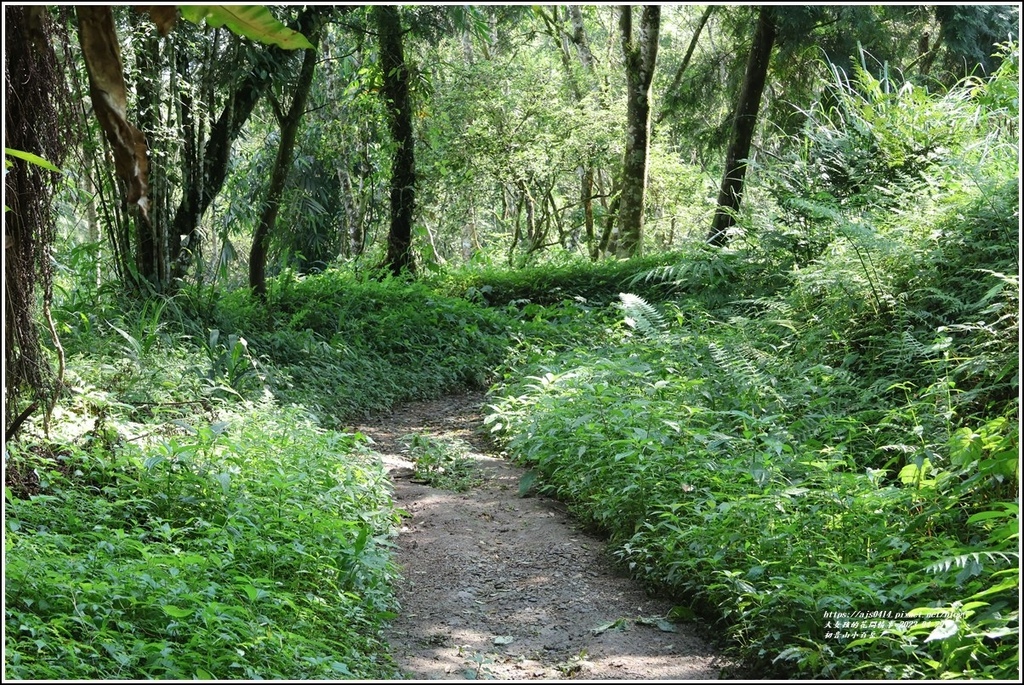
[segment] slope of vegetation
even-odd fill
[[[511,452],[541,475],[548,491],[570,502],[579,516],[610,534],[619,556],[638,576],[685,599],[680,615],[702,614],[720,621],[740,656],[763,670],[817,677],[922,678],[1012,678],[1019,666],[1019,378],[1018,181],[1012,177],[1017,155],[994,137],[971,141],[955,172],[939,163],[924,174],[930,182],[899,197],[852,195],[841,204],[821,193],[781,196],[801,209],[812,231],[836,223],[808,263],[783,246],[794,226],[781,205],[775,226],[767,215],[753,222],[759,238],[732,252],[693,258],[647,274],[693,293],[658,306],[634,295],[622,294],[619,333],[552,355],[539,350],[498,386],[489,423]],[[817,139],[840,145],[851,137],[884,133],[884,124],[920,134],[920,110],[938,106],[904,94],[871,129],[832,128]],[[960,117],[979,116],[974,104],[960,102],[942,110],[942,126],[957,127]],[[712,294],[720,284],[736,294],[724,307]],[[765,282],[764,273],[786,274],[788,288]],[[862,178],[879,188],[884,166]],[[853,92],[847,105],[864,106],[864,97]],[[915,142],[876,139],[889,148]]]

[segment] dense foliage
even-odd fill
[[[62,7],[32,13],[51,22],[75,106],[58,117],[73,159],[55,193],[56,224],[37,217],[32,260],[6,263],[25,284],[46,269],[35,296],[6,289],[6,308],[43,333],[33,374],[8,377],[5,392],[5,676],[24,679],[395,678],[382,630],[397,611],[391,543],[398,518],[383,467],[352,422],[405,401],[490,386],[487,428],[501,447],[531,470],[520,490],[556,495],[609,538],[616,557],[639,579],[678,599],[675,620],[702,618],[717,628],[729,653],[761,674],[840,678],[1006,678],[1019,672],[1019,47],[989,45],[1018,24],[1008,8],[791,8],[774,13],[779,32],[749,159],[743,201],[723,248],[704,242],[757,8],[664,6],[662,10],[641,257],[610,260],[621,180],[627,74],[614,7],[406,7],[388,17],[401,36],[408,101],[399,113],[386,91],[372,9],[283,7],[258,15],[320,32],[315,75],[299,89],[299,65],[315,55],[253,44],[224,29],[185,23],[162,38],[151,19],[126,7],[110,14],[123,55],[129,119],[144,130],[148,143],[150,212],[128,209],[90,113],[73,13]],[[387,267],[388,199],[402,143],[388,128],[389,113],[411,123],[416,153],[411,238],[417,277]],[[454,489],[473,486],[463,445],[406,435],[418,479]],[[269,232],[265,297],[242,286],[255,225],[279,201]],[[265,186],[285,137],[296,150],[272,197]],[[39,191],[41,170],[17,169]]]
[[[778,195],[777,211],[754,218],[751,228],[758,233],[732,255],[720,252],[689,257],[644,279],[656,279],[685,290],[688,296],[657,306],[635,295],[622,294],[623,326],[592,342],[553,356],[541,349],[504,379],[488,421],[513,454],[542,476],[548,490],[572,503],[577,514],[610,534],[621,559],[638,575],[688,601],[688,609],[720,620],[740,654],[749,661],[787,672],[828,678],[1013,677],[1019,668],[1019,273],[1015,232],[1019,220],[1016,153],[996,134],[970,138],[956,131],[961,117],[974,117],[995,126],[1015,116],[989,99],[1007,84],[995,82],[953,102],[920,96],[909,89],[883,96],[877,81],[869,78],[842,96],[875,119],[811,120],[808,138],[824,150],[806,152],[804,163],[858,171],[864,190],[838,189],[833,174],[809,174],[811,183],[829,185]],[[930,134],[935,147],[962,144],[955,163],[932,157],[912,167],[905,151]],[[879,147],[870,160],[841,156],[864,148],[846,142],[866,137]],[[726,304],[701,292],[725,282],[734,299]],[[764,274],[784,274],[789,285],[781,289]],[[898,179],[904,191],[898,197],[885,192]],[[801,231],[815,232],[814,256]]]

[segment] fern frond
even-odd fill
[[[628,280],[629,286],[635,286],[641,283],[648,284],[656,284],[677,287],[683,284],[690,270],[690,265],[685,262],[675,264],[658,266],[642,272],[638,273]]]
[[[1016,560],[1019,564],[1019,554],[1015,552],[997,552],[981,551],[945,558],[928,565],[924,570],[929,573],[942,573],[949,572],[952,568],[977,570],[979,573],[983,567],[982,558],[986,559],[990,563],[998,561],[1004,562],[1008,565],[1012,565]]]
[[[730,377],[742,387],[752,388],[781,400],[780,396],[773,386],[775,385],[774,378],[762,369],[755,365],[753,361],[758,361],[767,366],[777,362],[776,358],[758,349],[748,345],[740,345],[740,349],[728,350],[714,343],[709,343],[709,351],[716,364],[727,372]]]
[[[668,328],[664,317],[655,307],[639,296],[629,293],[619,293],[621,302],[618,306],[624,311],[626,324],[643,335],[652,336],[663,332]]]

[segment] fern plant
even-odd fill
[[[651,338],[667,331],[667,323],[665,317],[652,305],[641,297],[630,293],[619,293],[620,302],[617,306],[623,311],[625,324],[643,336]]]

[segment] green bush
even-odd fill
[[[18,679],[231,679],[382,678],[394,673],[380,630],[395,608],[391,592],[390,534],[396,519],[383,469],[356,437],[322,430],[298,409],[279,410],[269,406],[239,406],[213,423],[186,425],[146,446],[124,441],[110,448],[68,449],[55,460],[37,461],[38,492],[17,494],[7,488],[5,552],[6,676]]]
[[[268,305],[263,309],[246,290],[227,294],[218,304],[210,325],[245,337],[253,353],[265,364],[269,387],[282,402],[302,404],[315,411],[325,425],[337,427],[366,412],[384,409],[398,402],[433,397],[461,388],[483,387],[506,350],[509,321],[501,311],[483,309],[460,298],[441,296],[420,284],[391,279],[383,281],[360,280],[349,274],[332,271],[299,279],[291,275],[281,276],[272,283]]]
[[[656,284],[646,285],[630,285],[636,275],[657,267],[677,261],[678,255],[671,253],[659,253],[653,255],[626,260],[610,260],[591,262],[580,258],[561,263],[542,264],[517,269],[483,268],[466,267],[430,275],[424,281],[437,291],[494,307],[509,305],[552,305],[565,301],[579,300],[595,306],[603,306],[615,300],[620,292],[628,290],[658,300],[663,292]]]
[[[621,559],[641,578],[677,593],[694,609],[721,621],[740,657],[777,672],[832,677],[936,677],[944,673],[1007,678],[1016,625],[1015,586],[1005,575],[1017,562],[1006,524],[1013,516],[1018,430],[1006,419],[954,432],[927,433],[920,426],[941,426],[945,399],[929,392],[907,393],[903,402],[890,402],[843,370],[821,363],[803,344],[807,336],[771,320],[736,319],[729,325],[684,307],[667,330],[637,326],[614,344],[570,350],[557,356],[536,355],[522,370],[523,376],[499,386],[488,422],[515,456],[541,475],[542,487],[569,502],[577,515],[609,533]],[[891,616],[950,608],[958,630],[936,638],[942,621],[904,618],[888,632],[839,630],[827,613],[887,612]],[[970,651],[984,656],[979,662],[961,658]]]

